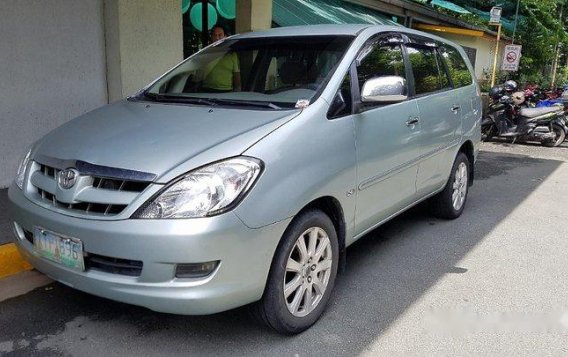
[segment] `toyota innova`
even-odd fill
[[[179,314],[210,314],[249,304],[262,322],[282,333],[299,333],[318,321],[329,301],[339,268],[344,262],[346,248],[371,230],[427,198],[438,216],[450,219],[458,218],[464,209],[480,141],[481,104],[479,90],[469,62],[462,48],[442,38],[400,27],[357,25],[319,25],[307,27],[289,27],[234,36],[207,46],[133,96],[92,111],[61,126],[34,144],[24,157],[9,193],[15,240],[20,252],[37,270],[62,283],[85,292],[163,312]],[[229,90],[206,89],[203,82],[216,70],[215,78],[240,74],[242,87]]]

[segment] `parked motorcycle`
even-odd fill
[[[545,146],[551,147],[558,146],[564,141],[568,132],[568,127],[566,124],[566,112],[563,107],[558,106],[539,108],[528,108],[525,104],[524,92],[516,92],[509,95],[511,91],[502,86],[491,87],[490,94],[492,101],[481,123],[482,139],[485,140],[495,136],[511,138],[515,141],[536,141]]]
[[[556,105],[564,105],[566,102],[566,91],[567,87],[559,87],[554,90],[544,90],[540,89],[537,85],[527,85],[524,91],[524,95],[526,100],[524,104],[528,107],[548,107]]]
[[[535,107],[539,104],[538,103],[544,100],[546,100],[546,96],[543,91],[541,91],[539,87],[535,85],[528,85],[525,89],[524,91],[525,101],[526,106],[531,107]]]

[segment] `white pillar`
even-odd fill
[[[236,33],[242,33],[266,29],[270,29],[272,24],[272,12],[273,0],[237,0]]]
[[[181,8],[181,0],[104,0],[105,45],[106,51],[108,94],[109,103],[132,94],[172,67],[183,59],[183,42]]]

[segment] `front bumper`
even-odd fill
[[[262,297],[272,258],[279,240],[290,220],[281,221],[258,229],[249,228],[232,212],[209,218],[166,220],[138,220],[132,219],[113,221],[76,218],[62,215],[37,205],[25,197],[21,190],[13,185],[9,190],[11,219],[15,222],[16,244],[24,257],[37,269],[57,281],[86,292],[114,300],[145,307],[160,312],[195,315],[216,313],[257,301]],[[38,256],[33,250],[33,245],[22,235],[23,230],[32,232],[35,226],[81,240],[86,253],[116,258],[143,261],[142,275],[135,277],[116,274],[89,268],[83,272],[67,268]],[[198,279],[175,279],[176,264],[205,262],[219,260],[220,264],[210,276]]]

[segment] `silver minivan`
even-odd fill
[[[313,325],[322,314],[330,297],[346,248],[366,233],[417,203],[428,199],[438,217],[456,219],[464,209],[480,141],[481,100],[478,87],[463,49],[441,38],[400,27],[356,25],[319,25],[283,28],[234,36],[209,45],[133,96],[93,111],[62,125],[34,144],[23,160],[9,194],[17,248],[35,268],[62,283],[85,292],[163,312],[179,314],[210,314],[249,304],[261,320],[280,333],[298,333]],[[214,89],[215,82],[225,85]]]

